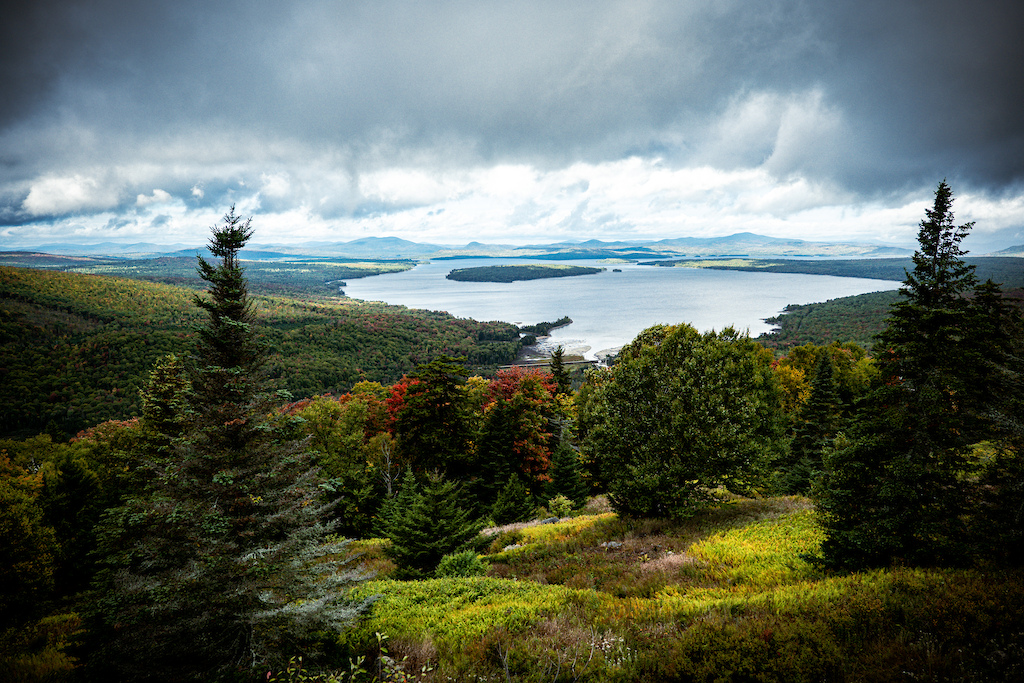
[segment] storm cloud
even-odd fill
[[[230,203],[254,215],[262,243],[310,239],[346,240],[373,234],[447,243],[728,234],[740,230],[811,239],[847,238],[909,243],[937,181],[946,177],[958,193],[957,218],[977,221],[975,243],[994,248],[1024,241],[1024,6],[1017,0],[970,3],[939,1],[657,0],[566,2],[294,1],[60,2],[43,0],[14,7],[0,30],[0,248],[58,240],[197,241]]]

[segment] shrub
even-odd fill
[[[472,549],[462,552],[445,555],[439,563],[435,571],[435,576],[439,578],[484,576],[487,571],[487,565]]]
[[[548,504],[548,509],[553,516],[562,517],[566,517],[570,515],[574,506],[573,501],[563,495],[558,495],[551,499]]]

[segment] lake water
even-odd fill
[[[819,302],[834,298],[898,288],[899,282],[857,278],[644,266],[632,264],[608,264],[592,261],[532,261],[524,259],[462,259],[435,261],[418,265],[410,271],[348,280],[344,289],[345,295],[358,299],[404,305],[411,308],[445,311],[457,317],[510,322],[519,325],[539,323],[569,316],[573,324],[554,330],[546,346],[562,345],[592,358],[631,342],[640,331],[656,324],[688,323],[701,331],[718,330],[730,325],[755,337],[773,328],[763,320],[776,315],[787,305]],[[455,282],[444,277],[454,268],[530,263],[559,263],[607,268],[599,274],[508,283]]]

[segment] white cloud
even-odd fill
[[[438,203],[458,195],[464,187],[464,181],[445,173],[433,173],[422,169],[392,168],[363,174],[359,179],[358,186],[360,194],[367,199],[389,205],[422,205]]]
[[[154,189],[151,195],[138,194],[136,200],[136,206],[143,207],[156,204],[166,204],[172,201],[171,195],[167,192],[161,189]]]
[[[262,173],[261,178],[260,194],[266,196],[276,198],[280,198],[290,196],[292,189],[288,174],[287,173]]]
[[[841,186],[795,171],[780,177],[767,163],[729,168],[641,156],[602,162],[575,162],[557,166],[510,163],[459,166],[446,160],[432,164],[427,156],[408,163],[360,172],[359,165],[326,153],[316,158],[276,159],[272,167],[257,173],[233,165],[143,164],[111,167],[104,175],[85,171],[37,179],[22,202],[24,213],[41,218],[39,222],[7,227],[0,238],[5,246],[29,246],[47,241],[46,235],[79,242],[135,238],[158,242],[202,243],[231,203],[241,215],[253,215],[258,242],[345,241],[366,236],[393,235],[416,241],[461,245],[474,240],[518,244],[594,238],[605,240],[724,235],[742,231],[811,240],[856,240],[913,245],[924,207],[930,203],[932,187],[899,193],[864,201]],[[1001,198],[964,192],[955,205],[958,221],[977,220],[977,234],[988,234],[995,249],[1003,231],[1024,226],[1024,194],[1005,193]],[[771,102],[776,137],[800,154],[797,131],[815,131],[829,118],[815,111],[815,98],[804,99],[806,117],[791,100],[751,97],[750,102]],[[135,197],[119,209],[117,197]],[[746,116],[736,104],[739,120]]]
[[[22,204],[22,208],[31,215],[35,216],[74,213],[79,211],[108,209],[117,205],[119,200],[117,189],[107,182],[103,182],[97,178],[77,174],[63,177],[51,176],[41,178],[32,184],[27,196]]]

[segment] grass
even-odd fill
[[[435,668],[423,680],[481,681],[864,680],[1011,680],[1024,669],[1024,584],[1019,573],[897,569],[844,576],[824,574],[804,558],[817,549],[821,537],[810,502],[797,496],[754,500],[741,498],[684,522],[622,519],[611,513],[588,514],[550,524],[506,528],[494,534],[484,556],[491,566],[487,577],[403,582],[383,577],[359,588],[363,593],[380,595],[371,615],[342,642],[352,652],[371,652],[376,632],[389,634],[393,654],[407,657],[414,669],[428,662]],[[371,564],[381,543],[359,542]]]

